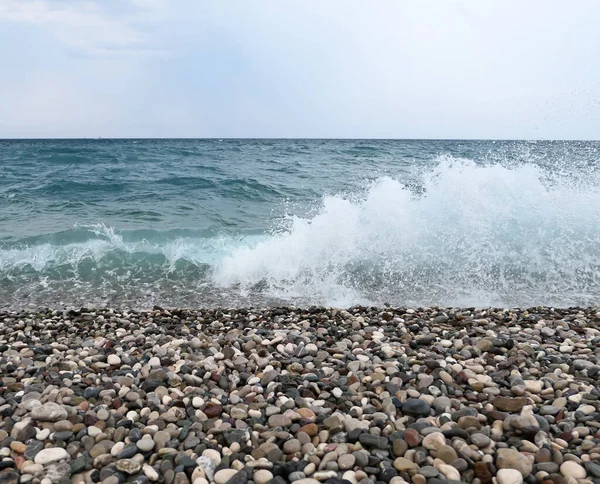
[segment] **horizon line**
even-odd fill
[[[131,140],[154,141],[164,140],[213,141],[515,141],[536,142],[540,141],[547,142],[598,142],[600,139],[568,138],[397,138],[375,137],[371,138],[351,137],[346,138],[310,137],[105,137],[23,137],[19,138],[0,138],[0,141],[69,141],[79,141],[83,140],[88,141],[124,141]]]

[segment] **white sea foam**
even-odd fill
[[[324,198],[319,214],[311,218],[294,217],[287,232],[272,237],[254,247],[239,247],[218,263],[213,276],[215,283],[225,287],[239,286],[249,288],[262,284],[275,296],[325,304],[346,305],[359,302],[458,305],[592,304],[600,299],[600,190],[593,184],[572,183],[569,179],[551,180],[537,166],[525,165],[511,169],[501,166],[479,166],[467,160],[443,158],[435,171],[425,177],[423,194],[415,194],[397,180],[386,178],[378,179],[362,197],[329,196]]]

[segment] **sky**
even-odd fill
[[[77,137],[437,138],[600,139],[600,40],[598,29],[600,3],[596,0],[379,0],[375,2],[344,0],[0,0],[0,138]]]

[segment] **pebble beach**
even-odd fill
[[[0,483],[75,483],[258,484],[294,482],[298,484],[438,484],[463,482],[477,484],[600,484],[600,310],[593,308],[556,309],[544,307],[525,309],[352,308],[345,310],[318,307],[310,308],[168,310],[157,307],[143,312],[106,309],[8,311],[0,312]]]

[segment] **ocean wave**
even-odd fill
[[[290,217],[288,230],[252,247],[239,247],[219,262],[213,273],[214,283],[226,288],[234,286],[253,288],[260,284],[278,297],[341,305],[363,302],[427,305],[494,305],[513,306],[533,304],[567,305],[597,303],[600,297],[600,191],[594,182],[573,184],[566,178],[559,181],[537,166],[525,165],[509,168],[500,165],[482,166],[465,159],[442,157],[437,168],[426,175],[419,195],[394,178],[379,178],[364,193],[325,197],[317,214],[308,218]]]
[[[61,232],[1,242],[0,247],[0,296],[14,300],[40,301],[86,299],[94,300],[100,294],[112,301],[132,301],[198,305],[207,300],[224,305],[284,302],[346,306],[356,304],[518,306],[542,304],[564,306],[597,304],[600,299],[600,189],[594,175],[568,177],[533,165],[482,165],[466,159],[442,156],[434,170],[425,170],[402,181],[394,177],[379,177],[361,189],[325,196],[301,212],[289,204],[288,216],[273,223],[270,232],[224,232],[224,223],[211,229],[121,230],[104,225],[80,226]],[[231,189],[242,187],[236,182],[229,185]]]

